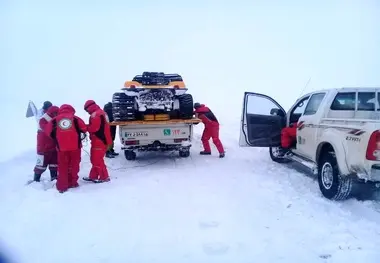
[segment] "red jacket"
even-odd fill
[[[92,147],[96,147],[105,148],[112,144],[112,139],[111,135],[109,121],[107,115],[94,101],[90,100],[85,103],[85,110],[90,114],[89,123],[87,126],[87,129],[89,133]]]
[[[216,117],[210,109],[203,104],[201,104],[199,108],[195,109],[195,113],[197,114],[199,119],[201,119],[205,126],[205,127],[209,127],[214,126],[212,127],[219,126],[219,123]]]
[[[46,128],[46,133],[56,141],[58,151],[73,151],[82,148],[81,137],[81,133],[84,133],[88,130],[83,120],[75,115],[75,109],[71,105],[65,104],[60,107],[58,115],[50,122]]]
[[[58,113],[59,108],[56,106],[52,106],[44,113],[39,121],[39,125],[37,133],[37,153],[42,154],[46,152],[52,151],[56,150],[56,142],[50,137],[45,133],[45,130],[47,125]]]

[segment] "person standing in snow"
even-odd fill
[[[119,155],[119,153],[116,153],[114,150],[114,142],[116,134],[116,126],[110,126],[110,130],[112,139],[112,143],[109,147],[106,153],[106,157],[109,158],[114,158],[114,157]],[[109,102],[104,106],[103,111],[107,114],[109,123],[114,121],[112,108],[112,104],[113,103]]]
[[[48,165],[49,166],[51,181],[57,179],[57,155],[56,144],[54,140],[45,133],[45,129],[47,125],[58,113],[59,108],[56,106],[52,106],[51,102],[46,101],[43,106],[43,111],[44,113],[40,119],[38,124],[37,139],[37,155],[38,159],[34,169],[34,181],[40,182],[41,176],[46,170]]]
[[[84,106],[84,110],[90,115],[89,122],[87,129],[90,135],[91,145],[90,159],[92,166],[89,176],[82,179],[86,181],[91,181],[97,183],[101,183],[110,181],[108,171],[106,166],[104,160],[105,155],[108,148],[112,143],[112,141],[109,122],[108,121],[107,114],[92,100],[87,100]]]
[[[211,155],[211,150],[209,142],[209,139],[212,138],[213,142],[217,148],[219,152],[219,157],[221,158],[225,157],[225,152],[222,144],[219,138],[219,123],[216,117],[210,109],[203,104],[197,103],[194,104],[195,112],[196,116],[201,120],[205,127],[202,135],[202,139],[201,139],[203,144],[204,150],[199,153],[202,155]]]
[[[61,193],[66,192],[70,188],[78,187],[78,174],[80,169],[81,153],[82,144],[81,139],[81,134],[87,132],[87,128],[83,120],[75,115],[75,110],[71,105],[63,104],[60,108],[57,116],[49,122],[45,132],[56,141],[58,153],[58,174],[56,186],[57,190]]]

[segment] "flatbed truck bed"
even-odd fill
[[[190,149],[193,137],[193,125],[199,124],[202,121],[196,117],[191,119],[178,119],[164,120],[142,121],[134,121],[112,122],[109,124],[112,126],[119,126],[119,135],[122,147],[121,149],[124,150],[124,155],[127,160],[136,160],[136,151],[142,152],[147,151],[159,151],[163,152],[168,151],[178,151],[181,158],[182,157],[190,157]]]

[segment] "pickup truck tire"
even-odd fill
[[[283,153],[281,153],[281,148],[279,147],[269,147],[269,153],[272,160],[273,161],[279,163],[287,163],[291,162],[291,160],[283,157]]]
[[[179,104],[179,118],[182,119],[192,119],[194,114],[192,113],[194,112],[193,107],[193,98],[191,94],[185,94],[178,96]]]
[[[318,181],[320,190],[325,198],[332,200],[344,200],[348,198],[351,194],[353,186],[353,182],[352,178],[345,176],[340,175],[336,158],[333,152],[326,152],[322,156],[318,166]]]

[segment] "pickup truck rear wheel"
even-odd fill
[[[292,161],[284,157],[284,153],[285,153],[281,147],[269,147],[269,151],[272,161],[279,163],[288,163]]]
[[[350,177],[340,175],[337,162],[333,152],[327,152],[322,156],[318,166],[318,180],[320,191],[322,192],[323,196],[331,200],[345,200],[351,195],[353,183],[353,181]]]

